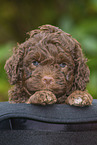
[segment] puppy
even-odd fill
[[[87,60],[84,56],[82,52],[81,47],[77,40],[71,37],[71,35],[64,32],[60,29],[54,26],[48,25],[43,25],[37,29],[30,32],[29,31],[30,38],[25,41],[24,43],[20,44],[18,44],[16,48],[13,49],[13,54],[7,61],[5,65],[5,69],[8,75],[9,80],[11,85],[14,85],[9,92],[9,101],[12,103],[29,103],[45,105],[45,104],[64,103],[77,106],[82,106],[91,105],[93,99],[91,95],[86,91],[85,92],[86,86],[86,85],[89,81],[89,76],[90,72],[88,67],[86,64]]]

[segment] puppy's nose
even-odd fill
[[[54,81],[53,77],[49,76],[44,76],[42,79],[43,83],[44,83],[48,85],[53,83]]]

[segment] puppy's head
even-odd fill
[[[47,90],[51,91],[58,97],[59,97],[64,94],[69,94],[70,91],[73,91],[77,89],[82,90],[86,89],[86,84],[89,80],[89,70],[86,64],[86,60],[83,56],[82,51],[80,45],[76,40],[71,37],[71,35],[64,32],[58,28],[50,25],[46,25],[39,27],[41,29],[34,30],[29,33],[30,34],[30,38],[20,45],[19,45],[14,49],[12,57],[6,62],[5,68],[6,70],[11,84],[23,83],[21,84],[32,94],[40,90]]]

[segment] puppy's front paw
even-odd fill
[[[78,106],[82,106],[80,107],[87,106],[91,105],[93,100],[92,96],[88,93],[84,91],[77,91],[73,92],[70,96],[69,95],[66,101],[66,103],[71,105]]]
[[[26,103],[29,104],[39,104],[44,105],[49,104],[53,104],[57,102],[56,96],[51,92],[49,91],[37,91],[36,93],[32,95]]]

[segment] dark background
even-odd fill
[[[27,36],[26,35],[27,32],[38,27],[39,26],[45,24],[51,24],[59,27],[66,32],[69,33],[81,43],[82,48],[85,55],[88,59],[88,65],[90,69],[91,72],[90,77],[90,82],[87,86],[88,91],[92,94],[93,98],[97,98],[97,0],[4,0],[0,1],[0,101],[4,101],[8,100],[8,96],[7,92],[10,87],[7,78],[4,68],[5,61],[8,59],[12,52],[12,47],[16,45],[18,41],[20,43],[24,41]]]

